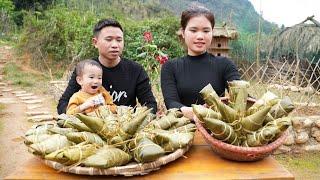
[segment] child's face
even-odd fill
[[[77,78],[76,78],[78,83],[81,87],[81,90],[90,94],[94,94],[98,92],[98,88],[102,85],[102,71],[99,67],[91,65],[85,65],[84,69],[83,70],[82,76],[77,76]]]

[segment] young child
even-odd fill
[[[110,110],[115,114],[116,109],[116,105],[114,104],[111,96],[108,92],[102,85],[102,68],[100,64],[96,61],[92,60],[85,60],[78,63],[76,67],[76,79],[77,83],[81,86],[81,89],[77,92],[73,94],[69,101],[67,108],[67,114],[71,115],[82,112],[87,113],[91,112],[99,105],[107,105]]]

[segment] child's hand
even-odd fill
[[[87,99],[84,103],[79,106],[80,111],[83,111],[87,109],[95,106],[95,100],[94,99],[96,98],[92,97],[88,99]]]

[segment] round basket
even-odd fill
[[[202,125],[202,124],[199,119],[195,116],[194,115],[194,120],[198,129],[205,140],[212,148],[213,151],[220,156],[226,159],[238,161],[256,161],[262,159],[267,156],[269,155],[281,145],[282,145],[285,140],[287,136],[288,131],[285,131],[278,139],[271,143],[260,147],[246,147],[236,146],[229,144],[223,142],[211,136],[208,132]]]
[[[112,176],[122,175],[126,176],[143,175],[150,173],[148,172],[154,171],[160,169],[160,166],[164,165],[173,161],[177,159],[182,156],[186,152],[187,152],[192,145],[192,141],[188,146],[182,149],[179,149],[165,156],[163,156],[159,158],[155,161],[147,163],[137,163],[133,162],[128,164],[124,166],[119,166],[106,169],[101,168],[87,167],[76,166],[74,167],[68,167],[62,164],[53,161],[45,160],[41,159],[46,165],[55,169],[59,171],[83,175],[114,175]]]

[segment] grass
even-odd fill
[[[276,155],[275,158],[276,159],[294,175],[296,179],[320,179],[320,154],[318,153],[305,153],[301,154],[286,154]]]
[[[41,73],[36,72],[32,71],[24,71],[21,67],[17,65],[13,62],[8,62],[3,69],[5,75],[4,77],[5,81],[10,82],[13,86],[20,87],[26,90],[29,90],[34,92],[38,92],[45,93],[46,91],[46,84],[49,80],[49,77]]]

